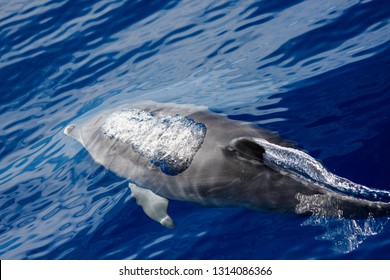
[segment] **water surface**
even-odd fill
[[[369,187],[390,191],[390,151],[388,147],[390,120],[390,10],[387,0],[361,1],[147,1],[22,1],[0,1],[0,259],[388,259],[390,255],[390,228],[385,219],[370,221],[324,221],[274,213],[253,212],[241,209],[205,208],[189,203],[172,201],[169,207],[178,229],[171,231],[150,220],[131,197],[127,182],[96,164],[81,146],[63,135],[64,127],[82,115],[99,111],[121,102],[147,100],[205,105],[215,112],[226,114],[230,119],[248,121],[279,133],[322,162],[333,173]]]

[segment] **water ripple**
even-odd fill
[[[389,181],[388,165],[389,85],[389,14],[386,1],[302,1],[125,1],[24,0],[0,2],[0,167],[0,254],[3,259],[86,258],[110,259],[117,258],[335,258],[340,257],[314,237],[319,235],[316,230],[303,232],[299,221],[285,217],[227,209],[207,209],[171,203],[180,227],[173,233],[160,228],[149,221],[130,197],[126,182],[94,163],[85,150],[63,137],[63,127],[82,115],[98,111],[120,102],[150,99],[163,102],[190,103],[209,106],[212,111],[225,114],[232,119],[247,121],[270,128],[297,142],[311,154],[353,180],[371,187],[387,185]],[[371,249],[368,253],[357,250],[348,255],[357,258],[374,257],[388,251],[389,244],[378,236],[377,242],[365,239]]]

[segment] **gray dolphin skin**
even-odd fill
[[[97,114],[82,124],[71,124],[65,128],[64,133],[74,138],[84,146],[95,161],[119,176],[128,179],[132,195],[148,216],[169,228],[174,228],[174,222],[167,212],[169,199],[193,202],[206,206],[219,207],[241,207],[264,211],[275,211],[309,216],[334,217],[350,219],[364,219],[372,217],[386,216],[390,214],[390,192],[371,189],[330,173],[317,161],[306,153],[295,148],[293,144],[282,139],[277,135],[253,125],[231,120],[222,115],[212,113],[205,107],[167,103],[156,103],[151,101],[119,106]]]

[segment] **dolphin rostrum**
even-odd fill
[[[210,112],[204,107],[166,103],[142,102],[135,104],[124,105],[99,113],[82,124],[71,124],[65,128],[64,133],[74,138],[84,146],[95,161],[119,176],[128,179],[132,195],[148,216],[169,228],[174,228],[174,222],[167,212],[168,199],[194,202],[206,206],[228,207],[237,206],[258,210],[296,213],[300,215],[354,219],[386,216],[390,214],[390,192],[371,189],[335,175],[326,170],[320,163],[306,153],[295,148],[293,144],[270,132],[253,125],[228,119],[224,116]]]

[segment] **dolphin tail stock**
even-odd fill
[[[296,214],[313,215],[323,217],[328,217],[352,219],[366,219],[390,216],[390,203],[387,202],[373,201],[368,200],[334,192],[329,192],[329,193],[309,195],[305,195],[300,193],[296,194],[296,198],[298,202],[295,209]]]

